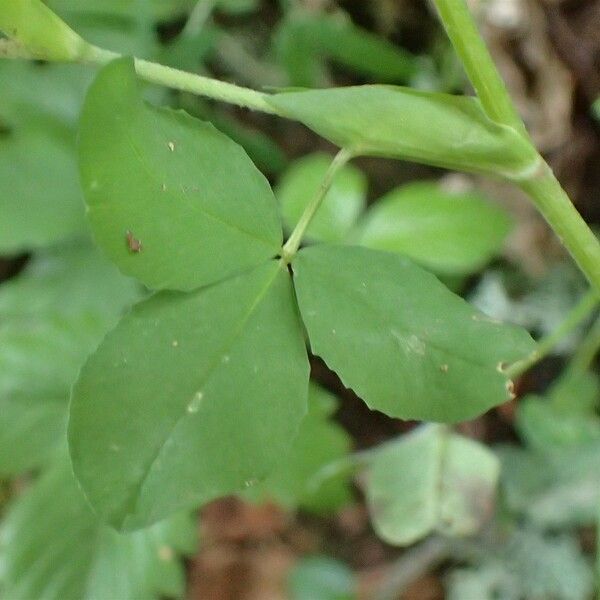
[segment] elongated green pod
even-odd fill
[[[268,101],[281,115],[301,121],[320,135],[356,154],[392,157],[453,169],[501,176],[516,181],[526,179],[535,173],[541,162],[536,150],[526,138],[514,129],[491,120],[485,113],[479,101],[475,98],[419,91],[401,87],[378,85],[365,85],[352,87],[279,93],[268,97]]]

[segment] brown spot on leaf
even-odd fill
[[[141,241],[135,238],[132,232],[128,230],[126,233],[126,240],[129,251],[133,253],[139,253],[142,249],[142,245]]]

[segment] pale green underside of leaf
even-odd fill
[[[435,531],[452,536],[465,536],[475,534],[484,523],[492,516],[495,499],[495,490],[500,470],[498,460],[492,452],[481,444],[450,432],[440,425],[426,425],[401,438],[382,447],[376,455],[367,473],[367,499],[374,527],[381,538],[392,544],[409,545]]]
[[[423,266],[438,273],[448,275],[464,275],[478,271],[500,250],[512,224],[506,212],[488,202],[479,194],[472,192],[457,193],[446,191],[437,183],[423,181],[406,185],[391,191],[374,204],[358,227],[358,233],[354,239],[357,243],[375,249],[405,254]]]
[[[99,522],[84,498],[72,474],[68,459],[61,456],[49,471],[17,500],[9,511],[0,529],[0,561],[2,565],[2,596],[11,600],[108,600],[149,600],[183,595],[185,587],[185,577],[177,554],[194,552],[196,526],[193,519],[185,515],[178,515],[145,530],[126,535],[120,534]]]
[[[25,271],[0,287],[0,475],[12,475],[42,464],[52,458],[54,449],[64,439],[70,388],[87,356],[97,345],[106,331],[115,325],[122,310],[138,296],[137,284],[119,274],[118,270],[91,248],[86,246],[67,246],[40,254],[29,263]]]
[[[334,177],[333,182],[315,216],[308,227],[305,238],[317,241],[338,242],[344,240],[348,233],[355,224],[366,205],[367,180],[363,173],[352,165],[345,165]],[[275,191],[280,204],[283,221],[287,230],[291,232],[299,220],[306,207],[316,195],[333,158],[325,153],[314,153],[295,161],[281,177]]]
[[[308,361],[288,273],[274,261],[244,275],[191,294],[161,293],[135,307],[112,331],[84,367],[73,392],[68,429],[73,468],[93,506],[102,518],[117,527],[134,528],[153,522],[169,514],[239,490],[264,477],[290,448],[306,411]]]
[[[270,475],[263,481],[245,491],[242,497],[255,501],[271,500],[288,509],[300,508],[317,513],[328,513],[350,502],[348,480],[345,475],[329,479],[320,485],[315,483],[315,478],[320,470],[328,464],[345,456],[350,450],[350,437],[342,428],[331,420],[331,414],[336,410],[337,399],[315,383],[311,383],[309,390],[309,411],[303,421],[290,451],[279,463]]]
[[[352,87],[279,93],[269,97],[268,101],[285,116],[302,122],[316,132],[339,146],[354,150],[357,154],[393,157],[453,169],[500,175],[518,179],[537,167],[538,158],[535,149],[518,133],[489,119],[475,98],[419,91],[408,88],[378,85],[365,85]]]
[[[372,408],[397,418],[452,422],[469,419],[509,399],[508,381],[498,367],[523,357],[534,349],[535,343],[524,329],[492,321],[452,293],[433,276],[401,256],[358,247],[330,246],[315,246],[300,251],[293,263],[295,287],[302,317],[308,333],[312,351],[319,356]]]
[[[104,68],[91,87],[85,103],[80,126],[80,166],[89,219],[97,242],[124,273],[134,276],[153,289],[192,290],[265,262],[279,252],[282,236],[276,201],[267,181],[250,160],[244,150],[209,124],[195,119],[183,112],[149,106],[142,101],[132,59],[118,59]]]

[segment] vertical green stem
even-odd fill
[[[455,49],[461,60],[484,108],[490,117],[496,121],[514,128],[528,138],[526,128],[519,116],[464,0],[433,0]],[[534,174],[527,180],[519,183],[520,187],[527,193],[553,229],[593,286],[600,292],[600,243],[583,220],[558,182],[547,164],[542,163],[539,172]]]
[[[530,179],[519,183],[520,187],[530,196],[538,209],[545,218],[594,288],[600,293],[600,242],[584,221],[557,180],[549,166],[545,162],[539,173]]]
[[[492,119],[500,123],[513,127],[526,136],[528,136],[524,125],[516,110],[504,83],[480,34],[469,10],[464,0],[433,0],[435,4],[448,36],[463,64],[470,80],[485,110]]]
[[[352,151],[347,149],[342,148],[335,156],[324,177],[315,196],[305,210],[289,238],[283,247],[282,252],[282,256],[285,262],[289,263],[298,250],[305,232],[320,206],[331,186],[336,174],[354,155]]]

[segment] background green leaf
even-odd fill
[[[289,576],[288,585],[291,600],[354,600],[356,596],[356,590],[357,584],[352,570],[342,562],[323,556],[309,556],[300,560],[294,567]]]
[[[20,275],[0,287],[0,475],[15,474],[47,462],[52,456],[52,452],[64,439],[70,388],[87,356],[97,345],[106,331],[116,323],[122,311],[139,296],[138,284],[125,278],[91,246],[66,245],[38,254]]]
[[[438,183],[421,181],[397,188],[384,196],[370,209],[359,226],[356,242],[371,248],[405,254],[423,266],[438,273],[449,275],[464,275],[478,271],[499,251],[510,229],[511,222],[506,213],[475,192],[463,192],[457,193],[444,190]]]
[[[306,232],[306,237],[315,241],[336,242],[342,241],[355,224],[366,205],[367,180],[363,173],[354,166],[347,165],[338,171],[321,205]],[[314,153],[297,160],[287,169],[278,182],[275,191],[280,204],[283,222],[286,229],[291,232],[307,206],[315,196],[332,161],[332,157],[323,153]]]
[[[280,61],[286,70],[292,86],[313,87],[326,84],[325,63],[327,59],[383,82],[406,83],[417,71],[417,59],[406,50],[353,24],[351,19],[343,13],[333,14],[316,13],[302,10],[294,10],[289,13],[281,23],[275,34],[275,50]]]
[[[0,561],[2,565],[0,580],[3,596],[12,600],[29,600],[40,598],[51,600],[104,600],[111,598],[122,600],[158,599],[167,596],[182,596],[185,589],[185,576],[177,554],[191,554],[196,548],[195,520],[186,515],[177,515],[150,528],[128,535],[120,534],[100,523],[84,498],[72,474],[69,462],[65,456],[57,461],[55,465],[14,503],[0,529]]]
[[[317,513],[327,513],[336,510],[351,501],[348,479],[344,473],[320,482],[316,481],[320,470],[328,464],[344,456],[349,452],[351,443],[349,435],[338,425],[331,420],[331,414],[336,410],[337,399],[315,383],[311,383],[309,390],[309,411],[303,421],[290,451],[265,480],[250,488],[244,494],[244,498],[256,501],[271,500],[288,509],[300,508]]]
[[[362,155],[388,156],[453,169],[518,178],[535,168],[539,159],[535,150],[522,136],[512,129],[489,120],[476,99],[414,90],[408,88],[377,85],[366,85],[331,89],[279,93],[268,97],[269,102],[286,116],[300,121],[322,136],[339,146],[351,149]]]
[[[84,230],[83,204],[78,182],[76,163],[73,148],[74,133],[60,121],[27,110],[23,112],[22,119],[6,121],[4,130],[0,132],[0,210],[2,214],[0,221],[0,252],[7,253],[21,252],[28,248],[37,247],[68,238]]]
[[[207,123],[196,120],[182,112],[154,108],[142,102],[131,59],[118,59],[102,70],[88,93],[80,125],[80,165],[89,218],[96,240],[123,272],[135,276],[151,288],[190,290],[216,281],[266,261],[279,252],[282,236],[275,199],[267,181],[240,147]]]
[[[533,350],[535,344],[525,330],[494,321],[479,313],[440,283],[435,277],[415,265],[408,259],[396,255],[358,247],[314,246],[300,251],[293,263],[294,281],[302,318],[307,329],[312,351],[319,356],[372,408],[398,418],[453,422],[471,418],[509,399],[509,383],[499,367],[502,363],[515,361]]]
[[[196,506],[213,498],[238,491],[266,476],[290,447],[306,412],[308,366],[304,343],[288,274],[274,261],[244,275],[192,294],[160,293],[135,307],[111,332],[83,368],[73,391],[69,427],[69,441],[74,470],[93,506],[102,517],[117,527],[137,527],[153,522],[177,510]]]
[[[499,474],[499,462],[492,452],[483,445],[458,435],[450,433],[444,426],[426,425],[399,439],[383,446],[377,451],[367,472],[367,500],[373,523],[378,535],[387,542],[400,545],[408,545],[435,531],[452,536],[466,536],[475,534],[492,515],[495,502],[495,490]]]
[[[529,528],[513,532],[500,552],[487,551],[484,559],[474,567],[456,570],[449,578],[448,593],[448,600],[462,600],[473,598],[480,600],[513,600],[551,598],[559,600],[586,600],[592,597],[594,585],[592,567],[582,552],[576,539],[568,534],[546,535]]]

